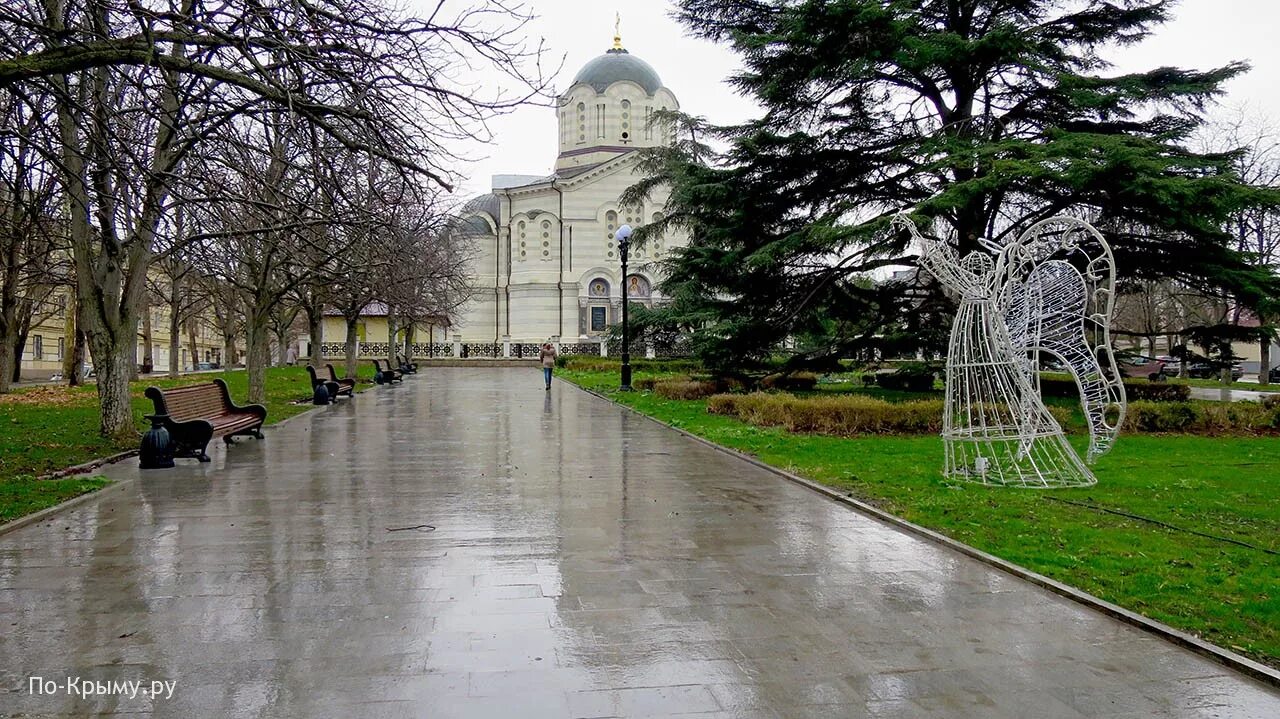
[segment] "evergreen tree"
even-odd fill
[[[744,70],[730,82],[764,106],[764,116],[739,126],[713,127],[698,119],[670,115],[682,140],[672,147],[644,151],[647,179],[631,189],[633,201],[661,182],[672,187],[665,219],[637,233],[637,241],[674,227],[689,231],[692,243],[669,259],[667,322],[700,327],[694,342],[701,357],[714,366],[737,366],[764,358],[783,337],[846,328],[825,349],[843,353],[875,336],[897,336],[918,323],[919,302],[899,283],[866,283],[867,274],[889,265],[912,264],[904,238],[888,232],[888,216],[912,209],[955,242],[961,255],[976,249],[981,237],[1008,241],[1037,220],[1068,211],[1083,215],[1109,236],[1121,275],[1131,278],[1172,278],[1191,285],[1224,290],[1251,307],[1279,295],[1280,283],[1270,270],[1254,267],[1232,248],[1224,223],[1238,208],[1280,204],[1276,191],[1243,184],[1231,169],[1233,153],[1196,153],[1186,143],[1224,82],[1248,69],[1240,63],[1205,71],[1164,68],[1134,74],[1115,75],[1096,52],[1106,44],[1135,44],[1169,16],[1170,0],[680,0],[676,14],[695,36],[729,44],[741,56]]]

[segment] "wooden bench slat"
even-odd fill
[[[236,406],[231,401],[224,382],[217,378],[213,382],[167,389],[151,387],[146,390],[146,396],[152,400],[156,414],[166,415],[165,424],[176,446],[175,456],[192,456],[204,461],[209,461],[205,450],[209,441],[215,437],[222,437],[229,442],[232,435],[251,434],[261,439],[261,429],[266,417],[266,409],[260,405]]]

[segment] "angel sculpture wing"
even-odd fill
[[[1090,463],[1111,449],[1122,423],[1125,405],[1125,391],[1111,345],[1110,326],[1114,306],[1115,266],[1110,248],[1097,230],[1083,221],[1067,217],[1055,217],[1033,225],[1015,241],[999,249],[996,271],[997,302],[1005,318],[1011,342],[1033,387],[1039,388],[1040,356],[1045,353],[1056,358],[1067,368],[1079,388],[1082,408],[1089,425],[1091,440],[1087,458]]]

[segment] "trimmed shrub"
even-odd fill
[[[1065,407],[1054,405],[1047,405],[1048,410],[1061,427],[1069,429],[1074,419],[1074,413],[1072,409]]]
[[[665,377],[656,377],[650,376],[635,378],[632,383],[633,388],[637,390],[648,391],[654,390],[657,383],[668,381],[688,381],[692,378],[686,375],[681,376]]]
[[[562,355],[557,358],[557,367],[581,371],[619,371],[621,362],[619,357],[603,357],[583,355]],[[700,363],[695,360],[685,359],[653,359],[632,357],[631,363],[633,370],[656,373],[677,372],[692,372],[701,369]]]
[[[1271,434],[1280,428],[1280,406],[1268,407],[1261,403],[1247,402],[1198,403],[1194,402],[1159,402],[1140,400],[1129,404],[1123,428],[1127,431],[1155,433],[1189,433],[1207,435],[1236,435]]]
[[[865,434],[910,434],[935,433],[941,430],[942,400],[923,400],[900,403],[891,403],[880,399],[858,395],[847,395],[835,397],[796,397],[792,395],[772,393],[754,393],[742,395],[715,394],[708,402],[709,413],[733,416],[756,426],[779,426],[793,432],[846,436]]]
[[[768,375],[761,379],[759,384],[762,389],[770,390],[795,391],[812,391],[816,386],[818,379],[816,374],[809,372],[796,372],[788,374],[776,373]]]
[[[1124,383],[1127,400],[1132,401],[1144,401],[1184,402],[1190,399],[1190,385],[1167,382],[1155,382],[1127,379]],[[1079,390],[1074,380],[1067,378],[1041,376],[1040,386],[1044,396],[1079,398]]]
[[[714,381],[707,381],[683,379],[665,379],[654,382],[652,386],[655,394],[667,399],[684,400],[695,400],[707,398],[720,391],[720,384]]]
[[[1271,394],[1268,394],[1263,397],[1262,402],[1263,406],[1272,410],[1280,409],[1280,393],[1275,393]]]

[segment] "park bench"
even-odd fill
[[[348,378],[339,378],[332,364],[326,364],[331,382],[335,383],[339,386],[338,394],[345,394],[349,397],[353,397],[354,388],[357,380]],[[331,393],[331,396],[338,396]]]
[[[339,383],[333,380],[326,380],[319,377],[314,367],[308,364],[306,368],[311,381],[311,385],[313,394],[318,386],[324,386],[330,399],[336,400],[342,391]]]
[[[250,435],[263,440],[261,429],[268,413],[264,406],[256,404],[237,406],[231,400],[226,383],[221,378],[210,382],[167,389],[150,386],[144,393],[153,403],[156,415],[164,416],[163,425],[168,432],[174,447],[174,457],[193,457],[202,462],[210,462],[206,450],[208,442],[215,437],[222,437],[228,445],[236,435]]]
[[[388,384],[394,382],[402,382],[402,376],[400,372],[391,368],[388,363],[388,367],[384,370],[380,361],[376,359],[372,360],[375,367],[375,381],[381,384]]]
[[[396,358],[399,365],[399,371],[403,374],[416,374],[418,367],[417,363],[411,363],[406,361],[398,354]]]

